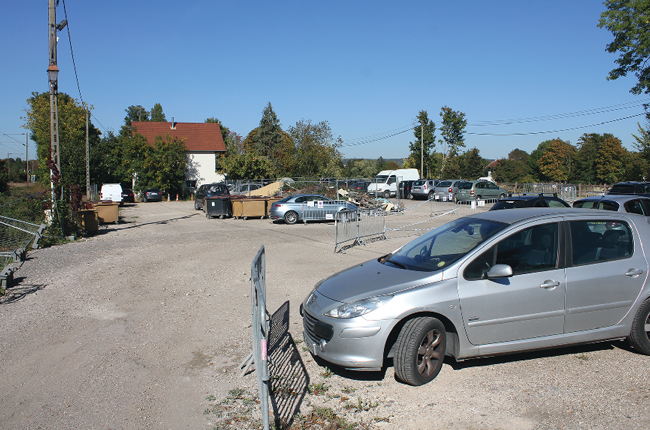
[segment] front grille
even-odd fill
[[[333,338],[333,327],[328,324],[318,320],[303,309],[303,322],[304,330],[308,335],[312,339],[318,341],[322,340],[329,341]]]

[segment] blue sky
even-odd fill
[[[438,127],[441,106],[467,114],[466,148],[477,147],[484,158],[501,158],[517,147],[530,153],[543,141],[558,137],[576,144],[583,133],[612,133],[630,150],[640,123],[645,126],[644,116],[620,119],[641,114],[648,97],[628,93],[635,82],[634,76],[609,82],[605,79],[617,56],[604,51],[612,33],[596,26],[604,5],[599,0],[421,1],[192,0],[184,2],[115,0],[110,2],[66,0],[68,27],[58,34],[59,91],[80,99],[71,53],[70,38],[82,99],[93,107],[93,123],[104,132],[121,128],[127,106],[161,104],[168,120],[199,123],[212,116],[243,137],[259,125],[263,109],[270,101],[285,131],[302,119],[329,122],[334,135],[342,137],[345,158],[406,158],[413,131],[396,134],[410,127],[420,110],[426,110]],[[48,9],[46,0],[24,0],[3,5],[3,25],[0,30],[3,88],[0,99],[0,158],[24,156],[23,133],[25,110],[32,92],[48,92]],[[57,8],[57,22],[65,19],[63,0]],[[510,119],[527,119],[514,124],[502,124]],[[30,159],[36,149],[31,142]]]

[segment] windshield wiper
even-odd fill
[[[388,259],[384,261],[392,264],[400,268],[404,269],[408,269],[407,266],[401,263]]]

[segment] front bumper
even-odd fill
[[[303,319],[303,339],[312,354],[330,362],[349,369],[360,370],[379,370],[383,367],[384,348],[389,331],[390,321],[368,321],[360,317],[346,320],[334,321],[325,321],[317,318],[302,307],[301,312]]]

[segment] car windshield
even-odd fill
[[[387,180],[388,179],[388,175],[379,175],[375,177],[375,182],[380,183],[385,183]]]
[[[401,248],[397,251],[382,258],[380,262],[408,270],[412,270],[432,272],[444,269],[458,260],[481,243],[508,226],[504,223],[474,218],[463,218],[444,225]]]

